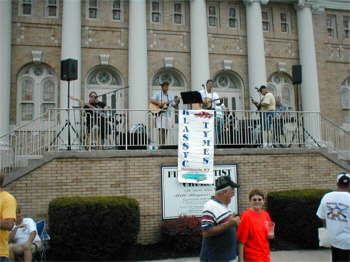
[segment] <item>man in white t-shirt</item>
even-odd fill
[[[23,254],[24,256],[24,262],[32,262],[32,254],[41,248],[41,241],[37,231],[36,223],[33,219],[28,217],[24,218],[19,207],[18,206],[16,213],[17,218],[16,219],[16,224],[10,234],[10,243],[9,247],[10,255],[10,261],[14,261],[15,256]]]
[[[332,254],[332,262],[350,262],[350,195],[349,191],[350,185],[350,174],[342,172],[337,175],[337,190],[326,194],[322,199],[319,207],[317,212],[317,216],[322,219],[325,223],[330,240],[331,244]]]
[[[177,96],[173,97],[169,92],[168,93],[170,84],[169,82],[164,82],[160,84],[161,90],[154,95],[150,101],[152,105],[156,105],[157,111],[159,110],[158,114],[156,114],[156,121],[155,123],[156,127],[159,131],[158,136],[159,134],[158,141],[159,145],[163,145],[167,143],[167,138],[168,130],[172,128],[172,117],[174,109],[178,109],[178,106],[180,101]]]
[[[215,119],[216,125],[215,123],[216,141],[217,143],[221,143],[222,138],[223,134],[222,135],[224,123],[223,108],[223,98],[220,98],[218,94],[213,90],[215,83],[213,80],[209,79],[206,84],[206,89],[201,90],[199,91],[201,95],[203,102],[203,106],[202,104],[203,109],[215,110]]]

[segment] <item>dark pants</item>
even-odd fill
[[[349,262],[350,260],[350,250],[346,250],[340,249],[333,247],[331,248],[332,254],[332,261],[335,262]]]
[[[7,257],[0,257],[0,262],[8,262],[9,260],[9,258]]]

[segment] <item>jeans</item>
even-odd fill
[[[216,120],[215,127],[215,131],[216,135],[215,140],[217,144],[221,144],[223,139],[222,140],[223,136],[224,125],[224,121],[223,117],[217,117]]]
[[[0,262],[8,262],[9,260],[9,258],[7,257],[0,257]]]
[[[349,262],[350,260],[350,250],[346,250],[340,249],[333,247],[331,247],[332,255],[332,262]]]
[[[275,116],[275,112],[263,112],[263,120],[264,118],[263,126],[264,128],[262,129],[269,131],[271,128],[273,117]]]

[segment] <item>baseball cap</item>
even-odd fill
[[[239,186],[239,185],[232,181],[230,176],[220,176],[222,177],[218,177],[215,181],[215,190],[216,192],[227,188],[227,187],[238,188]]]
[[[337,184],[344,186],[349,186],[350,184],[350,176],[349,174],[345,172],[342,172],[337,175]]]

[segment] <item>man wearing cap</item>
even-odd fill
[[[326,194],[321,200],[321,202],[317,212],[317,216],[322,219],[325,223],[331,244],[332,256],[332,262],[350,262],[350,195],[349,191],[350,185],[350,174],[342,172],[337,175],[337,190]]]
[[[234,195],[234,188],[238,188],[240,186],[233,182],[229,176],[221,176],[215,180],[215,194],[204,206],[202,214],[201,224],[203,240],[202,241],[202,246],[200,254],[200,261],[235,261],[237,256],[236,239],[236,227],[240,222],[239,216],[235,216],[232,211],[228,209],[228,205]]]
[[[269,112],[274,112],[276,109],[276,103],[274,95],[270,92],[268,90],[266,86],[264,85],[263,85],[258,89],[258,93],[259,91],[263,97],[260,103],[256,102],[257,101],[252,100],[252,103],[256,106],[258,110]]]
[[[269,144],[269,131],[271,128],[272,121],[275,113],[276,107],[276,103],[274,95],[270,92],[268,91],[267,86],[263,85],[258,89],[258,93],[259,91],[263,97],[260,102],[260,103],[257,102],[252,99],[252,103],[256,106],[259,111],[263,111],[261,114],[263,126],[263,130],[264,130],[266,134],[261,134],[263,135],[262,139],[264,143],[263,142],[263,147],[267,147]],[[273,131],[272,137],[273,135],[273,141],[275,136],[274,132]]]

